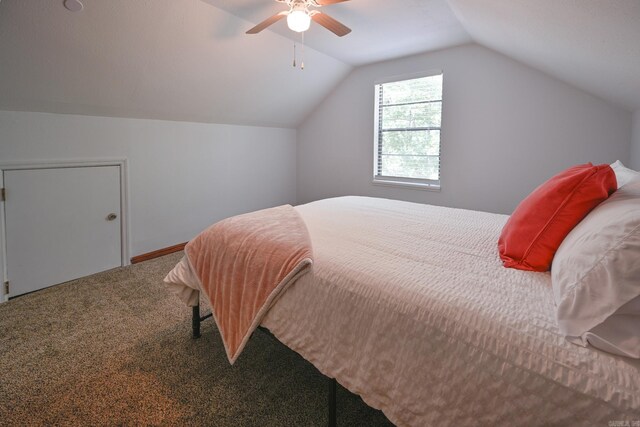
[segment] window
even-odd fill
[[[442,103],[442,73],[375,85],[376,95],[374,173],[374,183],[387,183],[436,189],[440,189],[440,154]]]

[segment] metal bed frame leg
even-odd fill
[[[335,378],[329,378],[329,389],[328,400],[329,398],[328,407],[328,427],[336,427],[336,417],[337,413],[336,408],[336,395],[337,383]]]
[[[200,313],[200,309],[199,305],[192,307],[192,338],[195,339],[199,338],[201,336],[200,329],[200,320],[201,322]]]
[[[329,378],[328,389],[328,427],[336,427],[336,417],[337,413],[336,406],[336,401],[337,381],[333,378]],[[211,313],[201,316],[199,304],[196,306],[192,307],[192,338],[197,339],[201,337],[200,326],[201,321],[205,320],[210,317],[213,317]],[[267,329],[259,328],[271,336],[272,336]]]
[[[200,315],[200,311],[199,300],[197,305],[192,308],[192,339],[196,339],[201,337],[200,326],[201,322],[213,316],[213,314],[211,313],[206,314],[203,316]]]

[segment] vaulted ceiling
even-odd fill
[[[631,110],[640,110],[640,0],[448,0],[451,6],[465,28],[477,42],[514,58],[605,99]]]
[[[298,66],[301,62],[300,35],[287,29],[284,19],[257,35],[244,35],[246,30],[285,6],[272,0],[83,0],[85,9],[74,14],[63,7],[63,0],[0,0],[0,109],[287,127],[295,128],[312,110],[355,66],[476,41],[631,111],[640,109],[640,0],[354,0],[324,7],[324,11],[354,30],[342,39],[314,24],[305,35],[304,70],[292,67],[294,41],[298,43]]]
[[[289,127],[295,127],[310,111],[350,70],[349,66],[336,59],[312,49],[305,49],[305,71],[292,67],[292,42],[276,33],[266,31],[258,37],[250,37],[244,34],[250,23],[199,0],[83,0],[84,10],[73,14],[64,8],[62,0],[1,0],[0,8],[0,109],[238,124]]]
[[[340,39],[325,29],[317,25],[312,25],[305,35],[306,44],[339,60],[355,66],[468,43],[471,39],[445,0],[351,0],[346,2],[325,6],[321,10],[353,29],[352,33]],[[257,23],[270,16],[286,9],[285,5],[272,0],[202,0],[250,22]],[[269,28],[282,36],[300,41],[300,36],[288,29],[286,22],[282,20]]]

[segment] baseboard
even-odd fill
[[[135,256],[131,258],[131,264],[134,264],[153,259],[162,256],[183,250],[185,246],[188,242],[184,242],[176,245],[164,248],[147,253]]]

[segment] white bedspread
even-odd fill
[[[262,323],[283,343],[299,353],[326,375],[336,378],[343,386],[358,394],[371,406],[380,409],[397,425],[425,426],[496,425],[607,425],[611,421],[640,421],[640,362],[568,343],[557,331],[550,275],[503,268],[498,257],[496,242],[507,216],[373,198],[343,197],[316,202],[296,207],[305,221],[311,237],[315,259],[312,272],[302,277],[276,302]]]

